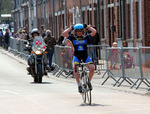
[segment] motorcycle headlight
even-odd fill
[[[35,53],[37,55],[41,55],[42,53],[42,51],[38,50],[36,50]]]

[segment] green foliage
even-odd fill
[[[0,0],[0,14],[11,14],[12,6],[12,0]]]

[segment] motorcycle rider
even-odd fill
[[[87,51],[87,40],[88,42],[90,38],[91,39],[94,35],[95,37],[96,31],[93,27],[92,27],[89,25],[84,24],[84,25],[79,23],[77,24],[73,27],[71,27],[67,29],[63,32],[63,36],[69,39],[72,43],[74,47],[74,55],[72,63],[73,61],[73,72],[76,79],[76,81],[78,85],[78,92],[82,93],[82,89],[81,84],[79,80],[78,67],[77,68],[77,73],[75,69],[76,64],[79,64],[83,59],[83,62],[88,63],[92,63],[92,61],[90,57],[88,56]],[[89,74],[89,78],[91,82],[91,80],[94,74],[94,65],[92,64],[88,64]],[[89,30],[90,31],[92,32],[86,36],[84,36],[84,28]],[[90,82],[89,82],[88,85],[90,90],[92,90],[92,86]],[[70,35],[69,33],[74,29],[74,35]]]
[[[31,35],[32,37],[33,38],[29,39],[29,43],[30,47],[28,49],[29,53],[30,52],[32,48],[33,40],[35,37],[40,35],[39,30],[36,28],[35,28],[31,31]],[[30,76],[31,72],[31,66],[30,61],[31,55],[28,56],[28,60],[27,63],[28,61],[27,71],[30,73],[28,73]]]

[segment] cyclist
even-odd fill
[[[80,63],[82,59],[84,63],[93,63],[90,57],[88,56],[87,51],[87,44],[88,40],[92,38],[96,33],[96,30],[89,25],[84,24],[84,25],[79,23],[77,24],[73,27],[71,27],[67,29],[63,32],[63,36],[69,39],[72,43],[74,47],[74,55],[72,63],[73,63],[73,72],[76,79],[76,81],[78,85],[78,92],[82,93],[82,89],[79,79],[78,68],[80,67],[77,67],[77,73],[75,70],[75,65]],[[89,78],[91,82],[91,80],[94,74],[94,65],[92,64],[88,64],[89,74]],[[85,36],[84,35],[84,28],[89,30],[90,32],[91,30],[91,33]],[[90,90],[92,90],[92,86],[90,81],[88,85]],[[74,35],[70,35],[69,33],[74,29]]]

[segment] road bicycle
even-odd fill
[[[83,102],[88,104],[91,105],[92,98],[91,94],[91,90],[89,89],[88,85],[90,82],[89,77],[87,71],[87,65],[90,63],[82,63],[75,65],[75,72],[77,72],[77,68],[76,67],[78,66],[82,69],[80,70],[79,71],[79,79],[81,84],[82,90],[81,94],[82,96]]]

